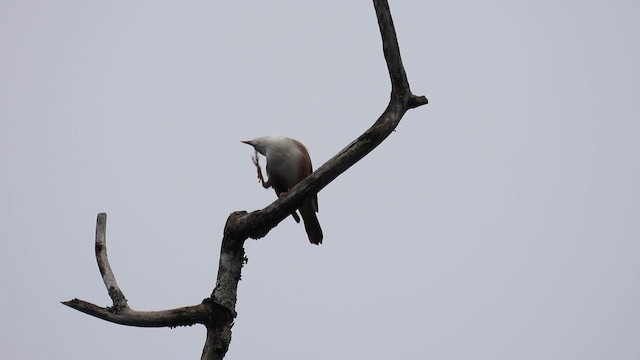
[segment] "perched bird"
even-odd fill
[[[257,167],[258,177],[264,188],[272,187],[279,197],[288,191],[301,181],[310,175],[313,171],[310,156],[305,146],[297,140],[280,136],[265,136],[241,142],[253,146],[257,154],[253,158],[254,165]],[[318,209],[317,194],[302,203],[298,209],[302,218],[310,242],[317,245],[322,243],[323,234],[316,215]],[[258,152],[267,158],[266,168],[268,181],[264,180],[258,160]],[[300,220],[295,212],[291,214],[298,223]]]

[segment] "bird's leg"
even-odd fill
[[[257,170],[257,176],[261,183],[264,188],[268,188],[272,186],[271,185],[270,181],[266,181],[264,180],[259,162],[258,152],[256,151],[255,155],[253,157],[252,155],[252,160]]]

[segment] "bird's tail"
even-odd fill
[[[306,201],[299,209],[309,240],[313,244],[318,245],[322,243],[323,235],[316,213],[315,207],[311,201]]]

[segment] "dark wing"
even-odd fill
[[[294,139],[292,139],[301,152],[306,155],[306,157],[310,161],[301,163],[300,166],[298,183],[307,177],[313,172],[313,168],[310,156],[308,151],[306,147],[300,142]],[[315,212],[318,212],[318,203],[317,194],[315,194],[312,200],[312,202]]]

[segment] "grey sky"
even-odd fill
[[[431,104],[409,112],[389,140],[319,193],[320,219],[326,239],[321,247],[309,246],[303,227],[288,219],[262,240],[245,243],[249,259],[239,289],[238,314],[228,359],[640,359],[640,190],[640,109],[639,1],[390,1],[405,66],[414,94],[427,96]],[[6,359],[141,359],[198,359],[206,335],[203,328],[139,329],[109,324],[64,307],[58,302],[77,297],[105,306],[110,304],[92,255],[96,213],[108,212],[107,235],[111,264],[130,305],[137,310],[156,310],[199,303],[213,288],[223,225],[230,211],[260,209],[275,198],[258,184],[250,158],[252,150],[238,141],[275,133],[304,141],[317,167],[373,123],[386,105],[390,89],[371,1],[181,2],[151,1],[7,1],[0,2],[0,236],[4,245],[1,253],[0,352]]]

